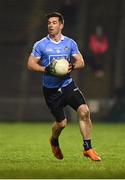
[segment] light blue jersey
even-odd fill
[[[78,47],[75,41],[67,37],[62,35],[61,40],[57,42],[54,41],[48,36],[44,38],[39,41],[37,41],[34,45],[31,55],[40,59],[40,64],[43,66],[47,67],[53,60],[53,59],[57,59],[57,60],[61,58],[65,58],[66,60],[70,62],[71,58],[71,56],[75,56],[75,55],[80,53],[78,49]],[[46,74],[47,73],[44,73],[43,78],[43,86],[47,87],[48,88],[59,88],[67,86],[68,84],[72,82],[72,78],[73,77],[69,76],[66,78],[58,77]]]

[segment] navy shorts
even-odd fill
[[[78,107],[82,104],[86,104],[85,99],[82,93],[79,89],[75,84],[76,83],[72,82],[67,86],[62,88],[49,88],[43,87],[43,91],[44,95],[47,105],[51,111],[51,112],[55,118],[57,122],[60,122],[65,119],[64,107],[67,105],[71,106],[73,109],[77,111]]]

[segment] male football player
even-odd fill
[[[28,60],[28,69],[34,71],[43,73],[42,79],[43,77],[42,83],[45,100],[47,105],[55,119],[55,121],[52,127],[52,134],[50,138],[50,143],[52,151],[54,155],[57,159],[63,159],[63,153],[61,150],[59,143],[59,137],[62,131],[65,127],[67,123],[67,119],[64,112],[64,106],[69,105],[78,113],[79,119],[79,123],[81,134],[83,138],[83,155],[89,158],[94,161],[100,161],[101,159],[92,147],[91,142],[91,130],[92,126],[89,109],[87,105],[84,97],[82,93],[76,85],[70,74],[71,70],[78,70],[84,67],[84,60],[81,54],[78,49],[76,42],[70,38],[62,35],[62,30],[64,26],[64,20],[61,14],[57,12],[53,12],[46,15],[48,22],[48,35],[39,41],[35,43],[31,54]],[[63,77],[58,77],[54,72],[54,67],[53,63],[55,59],[58,60],[62,58],[69,61],[69,70],[67,75]],[[73,64],[72,62],[73,59]]]

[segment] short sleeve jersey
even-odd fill
[[[53,41],[49,36],[49,35],[47,36],[39,41],[38,41],[34,44],[33,49],[31,55],[40,59],[40,63],[41,65],[46,67],[55,59],[60,60],[58,59],[64,58],[68,61],[70,62],[72,56],[76,56],[75,55],[80,53],[78,49],[78,47],[75,41],[70,38],[67,37],[62,35],[61,38],[61,40],[57,42]],[[50,75],[49,75],[46,73],[44,73],[42,77],[42,82],[43,86],[47,87],[48,88],[59,88],[67,86],[68,84],[72,82],[72,77],[70,76],[65,77],[67,78],[58,77]]]

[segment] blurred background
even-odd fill
[[[110,1],[102,0],[23,0],[19,1],[15,0],[0,0],[0,7],[0,68],[0,122],[17,121],[30,121],[37,122],[52,121],[53,119],[46,105],[44,100],[40,82],[40,74],[28,71],[26,66],[28,57],[31,52],[33,43],[47,35],[47,27],[46,20],[44,16],[47,13],[53,11],[59,11],[64,15],[65,21],[65,27],[63,31],[63,34],[72,38],[77,41],[80,50],[85,60],[86,65],[84,70],[74,71],[72,74],[78,85],[84,93],[87,102],[90,108],[92,118],[98,122],[124,122],[125,118],[125,59],[124,61],[125,53],[125,0],[108,0]],[[69,120],[74,121],[78,118],[77,117],[74,111],[68,107],[66,109]]]

